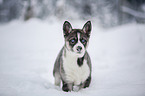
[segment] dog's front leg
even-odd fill
[[[74,90],[73,89],[73,84],[71,83],[67,83],[63,82],[62,90],[66,92]]]
[[[79,90],[83,88],[85,88],[89,87],[89,86],[91,82],[91,76],[89,76],[87,80],[83,83],[79,85]]]

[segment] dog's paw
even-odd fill
[[[66,92],[70,91],[67,84],[64,84],[62,88],[62,90]]]

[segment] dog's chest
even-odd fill
[[[74,83],[74,85],[78,85],[82,83],[88,78],[90,73],[90,69],[88,65],[86,60],[83,60],[83,63],[80,67],[77,63],[77,58],[78,60],[77,56],[76,58],[69,56],[65,56],[67,57],[63,57],[63,66],[65,73],[67,82],[70,83]]]

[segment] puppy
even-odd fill
[[[63,32],[65,40],[65,43],[58,56],[55,62],[53,71],[53,75],[55,79],[55,84],[56,86],[60,86],[62,80],[63,87],[62,85],[62,90],[67,92],[69,91],[73,91],[73,86],[77,86],[80,88],[78,89],[89,87],[91,80],[91,72],[92,70],[90,57],[87,51],[86,51],[88,44],[90,36],[91,30],[91,23],[90,21],[86,22],[82,29],[72,29],[72,28],[71,24],[67,21],[65,21],[63,25]]]

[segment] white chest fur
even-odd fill
[[[63,66],[65,73],[67,82],[70,83],[74,83],[74,85],[78,85],[84,82],[88,77],[90,73],[90,70],[86,60],[83,61],[83,65],[82,66],[78,66],[77,61],[78,57],[76,56],[73,55],[75,54],[67,53],[66,52],[66,56],[63,56]]]

